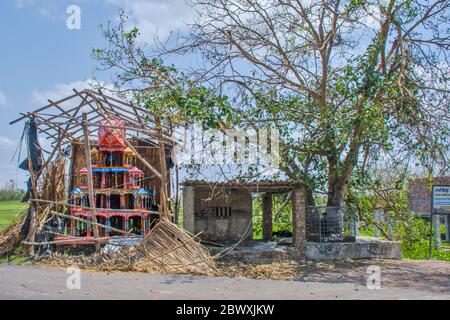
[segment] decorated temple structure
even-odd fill
[[[131,149],[127,147],[124,138],[126,134],[123,121],[117,121],[105,120],[100,125],[98,132],[98,144],[92,148],[90,152],[94,199],[95,214],[98,223],[131,233],[145,235],[149,230],[156,217],[151,213],[157,210],[155,199],[155,192],[146,187],[149,178],[145,178],[145,173],[136,166],[136,155]],[[92,216],[91,206],[89,202],[88,175],[88,168],[84,167],[79,170],[77,182],[70,194],[70,201],[72,205],[70,209],[70,215],[90,220]],[[92,225],[79,221],[71,220],[67,226],[67,233],[72,236],[93,237]],[[100,236],[105,237],[121,234],[119,232],[104,228],[99,228]]]

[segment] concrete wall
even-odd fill
[[[304,188],[297,188],[292,191],[292,212],[293,234],[293,243],[294,247],[295,255],[298,260],[304,260],[306,257],[306,196]]]
[[[378,240],[377,238],[363,237],[359,237],[355,243],[326,243],[308,242],[307,244],[306,253],[307,259],[314,260],[330,260],[353,259],[372,259],[376,258],[385,259],[402,259],[402,248],[400,242]]]
[[[220,243],[234,243],[240,239],[249,227],[250,232],[245,241],[252,241],[252,228],[251,224],[252,218],[252,198],[250,192],[241,189],[221,190],[214,192],[209,188],[205,187],[198,187],[186,186],[183,191],[183,214],[184,228],[192,233],[196,234],[202,232],[200,237],[205,240]]]

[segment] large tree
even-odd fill
[[[283,159],[282,168],[290,177],[309,181],[310,191],[320,187],[321,178],[327,187],[327,206],[340,206],[349,180],[355,172],[364,176],[364,167],[381,154],[391,154],[393,160],[400,157],[413,158],[424,163],[447,163],[449,134],[449,65],[448,61],[450,1],[400,0],[353,0],[349,1],[331,0],[321,1],[301,0],[190,0],[198,15],[188,34],[180,36],[175,46],[161,45],[161,54],[198,54],[203,57],[202,64],[192,69],[192,75],[218,92],[233,95],[235,111],[249,125],[271,124],[281,130]]]

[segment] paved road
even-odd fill
[[[157,275],[141,273],[109,273],[81,271],[81,290],[67,290],[66,281],[69,276],[64,269],[48,268],[36,266],[0,265],[0,299],[200,299],[251,299],[371,299],[450,299],[450,295],[400,288],[382,288],[378,290],[370,290],[363,286],[352,283],[330,283],[266,280],[256,280],[241,278],[213,278],[197,276],[167,275]]]

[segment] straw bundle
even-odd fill
[[[49,205],[43,202],[38,202],[36,205],[39,214],[37,215],[38,219],[38,231],[42,228],[43,224],[48,220],[48,216],[51,210],[59,212],[64,212],[65,208],[64,204],[67,200],[66,183],[66,160],[62,155],[58,155],[54,162],[49,164],[43,175],[42,182],[42,187],[38,194],[40,199],[55,202]]]
[[[144,269],[148,267],[152,267],[164,271],[181,271],[185,273],[214,274],[218,273],[215,263],[210,255],[208,250],[194,239],[196,238],[166,219],[162,219],[136,249],[139,260],[135,263],[136,269]]]
[[[60,154],[55,160],[46,167],[36,188],[36,194],[37,198],[52,201],[56,201],[60,203],[65,203],[66,199],[65,180],[65,175],[66,161]],[[30,224],[30,209],[25,210],[27,211],[22,212],[19,221],[14,223],[4,230],[0,232],[0,257],[11,253],[26,239]],[[41,231],[44,225],[49,219],[50,210],[64,210],[64,206],[56,204],[49,205],[35,202],[35,227],[38,234]]]
[[[218,275],[219,271],[216,267],[215,263],[207,249],[197,242],[193,236],[166,219],[162,219],[142,241],[137,247],[124,247],[114,253],[101,253],[88,256],[71,256],[64,254],[53,254],[44,261],[45,265],[68,267],[66,266],[76,265],[82,268],[106,271],[116,270],[125,271],[151,272],[158,273],[175,273],[211,275]]]
[[[24,226],[26,221],[28,210],[21,212],[20,215],[20,219],[9,226],[5,229],[0,231],[0,256],[4,256],[9,254],[13,252],[15,248],[19,246],[21,242],[26,236],[26,232],[23,232]]]

